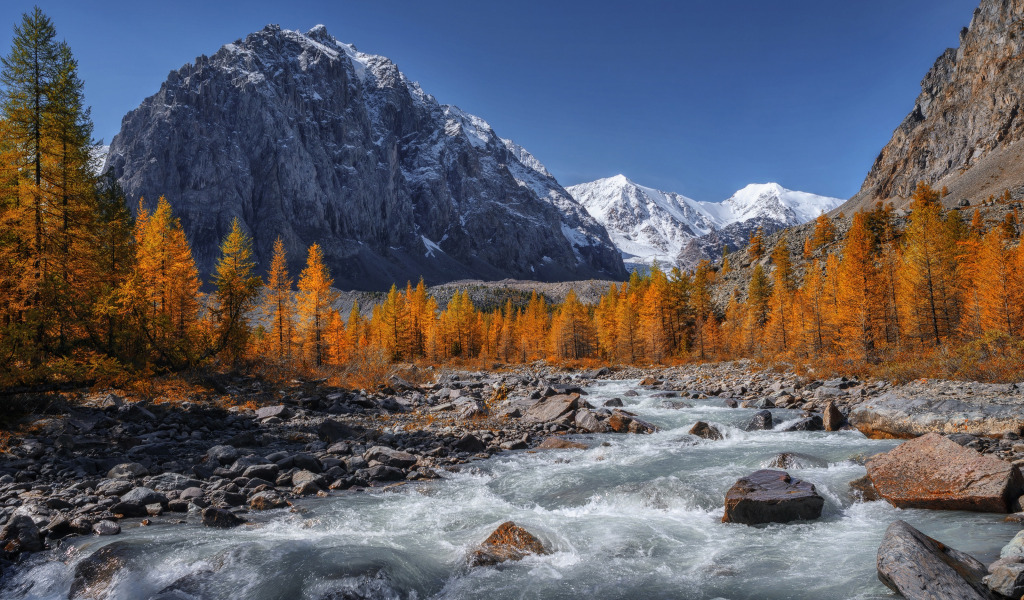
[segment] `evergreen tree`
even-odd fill
[[[269,323],[268,338],[268,349],[272,357],[283,362],[291,359],[294,333],[295,310],[291,288],[292,282],[288,272],[286,254],[283,242],[280,236],[274,242],[273,253],[262,302],[261,313]]]
[[[297,298],[298,312],[302,335],[309,358],[315,366],[322,366],[327,358],[327,347],[325,333],[333,303],[337,301],[337,293],[331,289],[333,281],[327,268],[323,261],[323,254],[319,245],[315,243],[308,250],[306,266],[300,275]]]
[[[259,277],[253,274],[252,243],[251,239],[241,228],[236,217],[232,223],[232,229],[221,244],[221,255],[216,266],[215,281],[217,288],[213,310],[217,339],[216,350],[225,353],[232,364],[236,364],[244,354],[248,345],[251,332],[247,315],[256,307],[262,283]]]

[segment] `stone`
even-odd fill
[[[849,416],[849,422],[868,437],[908,439],[931,433],[949,434],[964,433],[985,437],[998,437],[1006,433],[1018,434],[1024,430],[1024,413],[1019,402],[1012,398],[973,398],[966,394],[956,396],[931,394],[926,391],[897,390],[863,402],[854,407]]]
[[[824,431],[824,426],[821,416],[816,414],[809,417],[803,418],[780,428],[779,431],[791,432],[792,431]]]
[[[237,449],[229,445],[215,445],[207,450],[206,457],[217,462],[222,465],[227,465],[232,463],[239,457],[240,453]]]
[[[469,563],[470,567],[483,566],[491,566],[508,561],[518,561],[530,554],[545,555],[549,553],[542,543],[533,535],[510,520],[499,526],[481,545],[470,554]]]
[[[1024,559],[1024,530],[1016,534],[1014,538],[1001,549],[1000,558],[1007,558],[1018,557]]]
[[[579,408],[579,403],[580,395],[576,393],[571,394],[550,396],[541,400],[529,408],[523,417],[524,421],[539,423],[546,423],[554,421]]]
[[[361,432],[346,424],[332,419],[325,419],[323,423],[318,427],[317,432],[318,437],[329,444],[350,441],[361,437]]]
[[[575,417],[575,423],[576,427],[585,431],[592,433],[602,433],[607,431],[608,427],[598,419],[594,413],[588,409],[583,409],[577,410]]]
[[[867,464],[868,475],[880,496],[898,508],[915,508],[1009,513],[1013,511],[1015,502],[1024,488],[1024,479],[1017,467],[990,455],[983,455],[975,450],[963,447],[938,434],[932,433],[904,443],[890,451],[873,457]]]
[[[824,409],[822,418],[825,431],[839,431],[846,421],[845,417],[842,413],[836,406],[834,402],[830,400]]]
[[[69,600],[87,599],[97,599],[106,597],[106,592],[118,572],[128,566],[130,559],[138,551],[122,541],[105,545],[79,562],[74,571],[73,579],[68,596]]]
[[[110,513],[121,518],[138,518],[146,516],[148,514],[144,505],[133,502],[118,502],[108,508]]]
[[[201,482],[197,480],[178,473],[164,473],[144,480],[145,485],[157,491],[163,491],[182,490],[201,485]]]
[[[649,376],[641,380],[639,384],[640,385],[645,387],[656,386],[662,383],[661,381],[654,377]]]
[[[726,407],[734,409],[739,407],[739,406],[736,400],[732,399],[726,399],[722,402]]]
[[[721,432],[715,427],[703,421],[697,421],[691,428],[688,433],[695,436],[710,440],[719,440],[723,439]]]
[[[256,418],[261,420],[276,417],[285,420],[290,419],[293,413],[290,408],[284,405],[276,405],[259,408],[256,412]]]
[[[877,553],[876,565],[879,581],[908,600],[990,600],[991,596],[983,582],[987,571],[984,565],[969,555],[949,547],[925,535],[902,520],[898,520],[889,525]]]
[[[624,433],[628,432],[630,424],[633,420],[628,416],[619,412],[615,412],[605,421],[610,430],[617,433]]]
[[[824,467],[828,467],[828,461],[823,459],[806,454],[797,452],[783,452],[776,455],[764,465],[767,468],[775,468],[784,470],[791,469],[802,469]]]
[[[1019,598],[1024,596],[1024,558],[1020,557],[1000,558],[988,568],[989,575],[984,577],[983,582],[990,590],[1001,596],[1012,598]]]
[[[453,446],[457,451],[474,453],[483,452],[488,447],[485,443],[475,436],[471,434],[465,434],[460,439],[456,440]]]
[[[363,456],[367,461],[376,461],[384,465],[402,469],[415,465],[418,460],[416,456],[404,451],[400,451],[384,446],[374,446],[365,452]],[[296,486],[299,482],[294,482]]]
[[[542,441],[537,447],[539,449],[587,449],[586,445],[578,442],[574,442],[557,436],[551,436]]]
[[[249,500],[249,506],[254,510],[268,510],[286,507],[288,504],[287,500],[279,493],[273,490],[267,490],[254,494]]]
[[[753,415],[751,419],[744,428],[745,431],[770,430],[772,429],[773,425],[772,413],[767,410],[761,410]]]
[[[792,477],[784,471],[772,470],[759,470],[739,480],[727,491],[725,499],[725,511],[722,522],[752,525],[772,522],[784,523],[796,520],[812,520],[820,517],[825,500],[817,493],[813,484]]]
[[[376,465],[365,470],[367,479],[375,481],[396,481],[405,479],[405,472],[396,468],[383,465]]]
[[[274,481],[280,471],[280,467],[272,463],[270,464],[255,465],[247,467],[241,475],[248,478],[257,478],[269,481]]]
[[[149,471],[142,465],[138,463],[122,463],[110,469],[106,476],[110,479],[134,479],[143,477],[149,475]]]
[[[8,553],[15,554],[23,552],[35,552],[43,549],[43,545],[39,530],[32,518],[26,515],[20,514],[12,517],[0,530],[0,549]]]
[[[869,476],[866,475],[862,477],[849,482],[849,486],[851,491],[851,495],[855,498],[865,502],[881,500],[882,499],[878,492],[874,487]]]
[[[204,526],[215,528],[232,528],[243,524],[245,521],[230,511],[228,510],[215,507],[208,507],[203,510],[202,515],[202,522]]]
[[[623,407],[624,405],[623,401],[619,398],[613,398],[604,402],[603,406],[608,408]]]
[[[166,506],[168,502],[168,498],[163,494],[156,491],[150,488],[140,486],[134,488],[121,496],[121,502],[143,505],[157,503]]]
[[[297,487],[311,482],[319,487],[325,487],[326,485],[321,476],[310,471],[303,470],[292,474],[292,485]]]
[[[295,495],[299,496],[314,495],[324,490],[314,481],[308,480],[294,486],[292,491]]]
[[[103,519],[92,525],[92,531],[95,535],[102,536],[110,536],[119,534],[121,531],[120,525],[115,521]]]

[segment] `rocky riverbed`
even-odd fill
[[[583,393],[586,386],[609,379],[636,379],[645,397],[667,411],[683,411],[700,402],[768,411],[786,408],[796,415],[782,426],[796,432],[839,428],[863,406],[902,394],[947,397],[959,386],[969,386],[971,401],[984,405],[986,389],[999,405],[1021,401],[1019,386],[979,388],[977,383],[919,382],[906,386],[841,379],[813,380],[786,373],[760,371],[743,362],[663,369],[602,369],[590,372],[568,372],[542,367],[498,373],[439,372],[431,383],[415,385],[396,377],[382,394],[335,389],[316,382],[298,382],[273,390],[263,382],[239,379],[222,383],[208,395],[170,403],[156,397],[140,401],[114,391],[84,394],[59,415],[42,417],[33,424],[33,433],[17,440],[0,463],[0,521],[5,561],[20,561],[29,553],[57,545],[70,535],[115,536],[123,526],[186,523],[186,516],[205,509],[213,526],[227,513],[239,521],[258,520],[261,511],[288,507],[303,498],[329,496],[432,479],[503,451],[543,447],[574,447],[564,435],[613,433],[648,434],[658,427],[627,407],[634,389],[623,390],[622,398],[596,399]],[[959,433],[956,443],[1014,462],[1024,458],[1018,431]]]

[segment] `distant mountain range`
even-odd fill
[[[841,204],[844,200],[785,189],[777,183],[750,184],[722,202],[699,201],[677,194],[639,185],[622,175],[568,187],[567,191],[600,223],[607,229],[628,268],[644,270],[657,260],[661,265],[691,268],[703,258],[719,258],[724,244],[735,250],[745,247],[751,233],[761,226],[768,233],[809,221]]]

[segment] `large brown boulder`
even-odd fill
[[[579,402],[580,396],[577,392],[571,394],[557,395],[551,396],[541,400],[528,409],[523,418],[525,421],[540,423],[547,423],[558,419],[579,408]]]
[[[552,436],[545,439],[542,443],[537,446],[538,449],[587,449],[586,445],[578,442],[574,442],[566,439],[554,436]]]
[[[876,563],[879,580],[888,587],[909,600],[989,600],[993,597],[982,581],[988,572],[984,565],[969,555],[949,547],[925,535],[903,521],[895,521],[888,528],[878,550]]]
[[[123,543],[112,543],[101,548],[78,563],[75,569],[72,583],[68,596],[70,600],[105,598],[108,589],[113,582],[114,576],[122,569],[127,567],[130,559],[134,554],[133,549],[130,545]]]
[[[1014,504],[1024,488],[1024,481],[1018,468],[1012,464],[962,446],[936,433],[931,433],[907,442],[886,453],[873,457],[867,464],[867,474],[879,495],[896,507],[1008,513],[1013,512]]]
[[[719,440],[723,439],[721,432],[715,427],[703,421],[697,421],[689,431],[689,434],[709,440]]]
[[[838,409],[833,401],[829,401],[823,412],[823,423],[825,431],[839,431],[846,421],[845,417],[839,409]]]
[[[507,561],[517,561],[529,554],[548,554],[542,543],[534,536],[511,521],[508,521],[499,526],[469,557],[469,566],[488,566]]]
[[[784,523],[796,520],[812,520],[820,517],[825,500],[817,493],[814,484],[794,478],[784,471],[764,469],[738,480],[728,491],[725,498],[725,511],[722,521],[751,525],[772,522]]]

